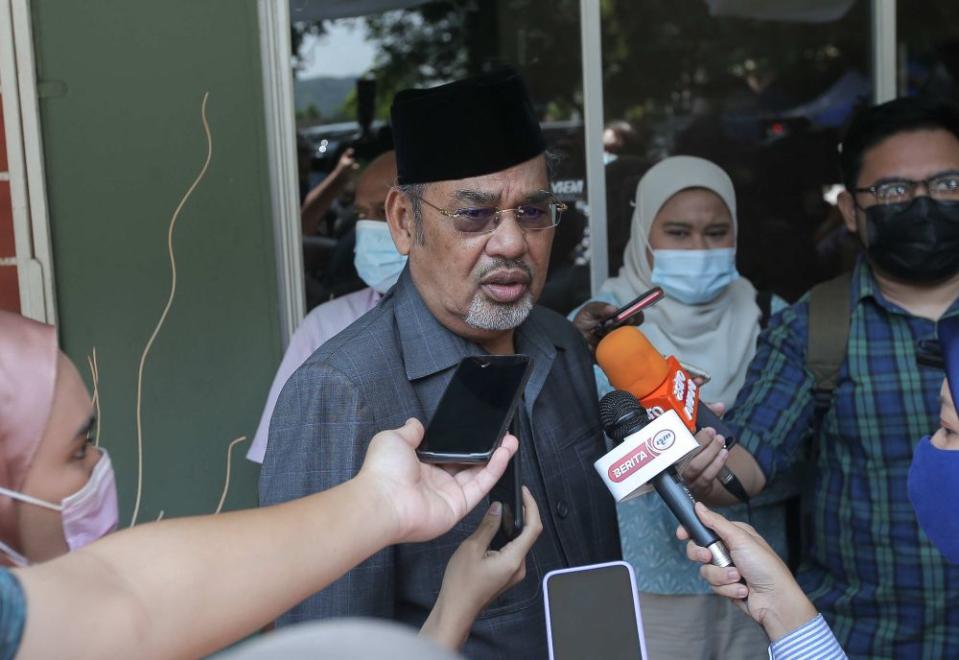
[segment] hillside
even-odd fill
[[[356,78],[352,77],[341,78],[325,77],[317,77],[306,79],[294,79],[294,87],[295,107],[298,112],[304,111],[312,104],[324,118],[332,118],[338,113],[347,97],[354,88]]]

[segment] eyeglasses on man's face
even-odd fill
[[[488,206],[480,206],[451,209],[441,208],[422,197],[418,197],[420,201],[452,220],[453,227],[458,231],[465,234],[481,234],[494,232],[499,225],[504,213],[511,212],[520,228],[525,232],[541,231],[558,225],[564,212],[567,208],[567,204],[553,200],[523,204],[514,208],[504,209]]]
[[[871,186],[853,189],[854,193],[870,193],[878,204],[898,204],[910,202],[914,199],[920,188],[925,188],[929,197],[941,201],[959,201],[959,172],[944,172],[922,180],[898,179],[883,180]]]

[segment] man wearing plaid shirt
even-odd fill
[[[916,365],[917,341],[934,337],[937,319],[959,315],[959,109],[948,103],[920,99],[899,99],[862,112],[853,122],[843,142],[841,160],[847,191],[839,199],[847,229],[858,236],[866,254],[856,265],[849,288],[850,315],[849,338],[830,406],[817,429],[813,377],[805,363],[809,330],[809,295],[778,315],[761,337],[744,386],[727,419],[741,442],[726,455],[719,440],[709,445],[683,471],[701,499],[717,504],[729,502],[729,496],[713,478],[724,461],[753,495],[805,457],[813,467],[803,496],[811,525],[797,581],[826,618],[850,658],[959,658],[959,566],[948,563],[919,528],[907,493],[907,474],[917,441],[938,427],[940,372]]]

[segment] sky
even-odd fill
[[[346,77],[354,77],[366,72],[373,62],[375,48],[365,41],[366,34],[365,23],[361,21],[352,22],[355,27],[346,26],[343,22],[335,21],[328,24],[328,31],[320,37],[306,36],[301,52],[304,60],[303,66],[297,78],[311,78],[319,76]]]

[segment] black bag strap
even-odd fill
[[[760,310],[761,314],[759,324],[761,329],[765,329],[768,325],[771,316],[772,300],[772,292],[767,290],[763,290],[756,293],[756,303]]]
[[[817,432],[823,418],[831,406],[833,394],[837,386],[839,373],[846,354],[851,317],[850,296],[851,272],[846,272],[831,280],[818,284],[811,289],[809,301],[809,332],[806,359],[806,365],[814,377],[813,391],[816,409],[815,428]]]

